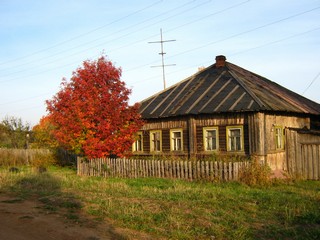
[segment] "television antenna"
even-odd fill
[[[161,65],[153,66],[150,67],[162,67],[163,82],[164,88],[165,90],[166,88],[165,71],[165,67],[168,66],[174,66],[177,64],[165,64],[164,61],[164,56],[166,53],[164,51],[163,43],[177,41],[175,40],[163,40],[162,29],[160,29],[160,41],[148,42],[149,43],[160,43],[161,45],[161,52],[158,54],[161,55],[162,60],[162,64]]]

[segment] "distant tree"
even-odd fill
[[[0,147],[11,148],[24,148],[28,147],[29,140],[30,136],[30,125],[27,123],[23,123],[22,119],[20,118],[15,117],[11,116],[8,116],[4,118],[0,124]]]
[[[50,120],[54,127],[53,133],[55,137],[62,145],[68,149],[91,158],[103,157],[112,155],[123,156],[125,151],[129,149],[134,141],[134,133],[140,129],[143,123],[138,112],[138,103],[130,107],[128,101],[131,90],[127,89],[124,82],[120,80],[121,74],[121,69],[114,66],[113,63],[102,56],[98,60],[92,61],[84,61],[83,66],[77,69],[73,74],[71,79],[68,83],[64,78],[61,84],[61,89],[52,99],[47,101],[47,109],[49,113]]]
[[[50,149],[57,148],[59,145],[53,134],[54,127],[52,123],[50,121],[49,116],[45,116],[40,119],[39,124],[35,125],[32,130],[33,141],[31,145],[32,148],[48,148]]]

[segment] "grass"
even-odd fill
[[[44,203],[48,211],[56,212],[63,210],[67,219],[73,221],[82,222],[77,213],[82,210],[98,219],[111,221],[114,226],[126,229],[133,232],[137,231],[151,236],[155,239],[311,239],[320,239],[320,181],[308,181],[274,182],[264,187],[260,186],[253,187],[235,182],[214,184],[201,182],[192,182],[164,179],[136,179],[98,178],[80,177],[71,169],[55,167],[50,167],[47,172],[41,174],[22,169],[19,173],[11,173],[5,169],[0,169],[0,193],[7,193],[14,194],[17,199],[36,198]]]

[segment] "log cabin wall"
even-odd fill
[[[148,156],[153,155],[175,155],[184,157],[188,157],[188,147],[189,143],[188,134],[188,117],[177,117],[175,118],[166,118],[152,119],[147,121],[141,129],[143,133],[143,152],[134,153],[134,155]],[[170,129],[182,129],[183,133],[183,151],[177,151],[173,152],[170,148]],[[162,151],[157,153],[150,153],[150,131],[154,130],[161,130],[161,135]]]
[[[218,134],[219,148],[216,153],[225,155],[226,154],[230,154],[232,155],[236,153],[232,152],[227,152],[227,127],[234,126],[243,126],[244,142],[244,152],[241,153],[237,152],[236,155],[244,155],[248,156],[249,152],[248,124],[247,123],[247,114],[243,113],[235,113],[233,114],[226,114],[204,115],[199,115],[195,118],[196,124],[197,155],[202,157],[208,155],[212,155],[212,153],[204,152],[203,137],[203,128],[208,127],[218,127]]]
[[[259,112],[255,113],[250,112],[246,113],[237,113],[198,115],[186,116],[171,118],[162,118],[149,120],[142,128],[143,136],[143,153],[137,153],[140,155],[151,155],[155,153],[150,153],[150,131],[155,130],[162,130],[162,151],[155,154],[164,155],[172,155],[192,158],[194,157],[201,158],[212,155],[214,152],[205,152],[203,142],[203,128],[208,127],[218,127],[218,133],[219,148],[216,154],[225,154],[247,156],[253,155],[261,162],[267,163],[273,170],[279,169],[286,170],[286,163],[285,140],[283,143],[283,148],[277,149],[276,146],[275,127],[280,127],[283,131],[284,135],[284,128],[297,128],[310,127],[310,118],[307,116],[293,116]],[[227,152],[227,127],[231,126],[242,126],[244,138],[244,151],[240,152]],[[171,151],[170,146],[170,129],[182,129],[183,133],[183,151]]]
[[[143,136],[143,153],[136,153],[136,155],[150,155],[150,131],[155,130],[162,130],[162,152],[157,154],[170,155],[177,155],[191,158],[196,157],[201,157],[214,154],[211,152],[205,152],[203,144],[203,127],[218,127],[219,148],[216,153],[223,154],[227,154],[227,136],[226,132],[228,126],[243,126],[244,142],[244,151],[240,152],[229,152],[229,154],[249,155],[249,132],[247,116],[246,114],[241,114],[237,113],[235,114],[224,114],[206,115],[188,116],[164,119],[162,118],[149,120],[142,128]],[[173,152],[170,148],[170,129],[182,129],[183,133],[183,151],[179,152]]]
[[[185,117],[180,117],[182,118],[175,117],[177,118],[165,118],[153,119],[149,119],[145,125],[140,129],[142,130],[148,130],[167,129],[174,129],[179,128],[186,129],[187,127],[187,118]]]

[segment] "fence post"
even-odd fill
[[[77,175],[80,175],[81,177],[81,169],[82,165],[80,161],[81,161],[80,158],[81,157],[77,157]]]

